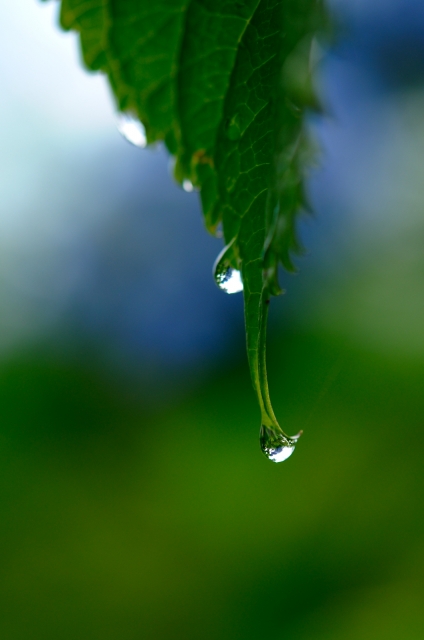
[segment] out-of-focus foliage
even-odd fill
[[[423,479],[422,466],[424,397],[422,392],[423,364],[374,354],[342,344],[324,332],[302,333],[298,331],[272,342],[270,367],[279,392],[277,407],[292,430],[304,425],[308,432],[300,454],[281,467],[266,465],[251,444],[256,435],[253,399],[249,399],[249,381],[242,368],[229,369],[210,378],[207,385],[174,406],[147,410],[112,380],[39,354],[3,363],[0,373],[1,543],[0,632],[7,640],[145,639],[270,640],[375,640],[420,640],[423,628]]]
[[[303,204],[303,171],[307,145],[303,131],[303,112],[315,103],[310,81],[312,40],[322,21],[322,0],[192,0],[131,1],[61,0],[61,23],[64,28],[79,30],[85,63],[91,70],[101,70],[107,74],[120,109],[135,113],[144,124],[149,142],[164,140],[169,151],[176,156],[175,175],[179,181],[190,180],[200,191],[207,226],[213,232],[221,221],[225,240],[232,245],[227,257],[228,264],[241,271],[244,285],[245,315],[249,364],[262,415],[262,424],[278,427],[269,399],[265,359],[265,339],[269,296],[280,292],[277,275],[279,261],[292,270],[290,251],[298,248],[295,231],[295,218]]]

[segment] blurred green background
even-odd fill
[[[57,7],[25,0],[1,1],[0,204],[0,637],[5,640],[143,639],[420,640],[424,637],[424,427],[424,9],[412,0],[381,0],[375,3],[334,1],[332,8],[345,29],[324,57],[316,80],[328,115],[309,119],[322,150],[319,165],[309,175],[309,190],[316,214],[302,221],[302,238],[307,250],[297,277],[283,276],[287,294],[273,303],[269,339],[269,376],[275,411],[287,433],[305,432],[293,457],[281,465],[270,464],[258,450],[259,417],[245,358],[241,298],[222,294],[214,285],[209,269],[221,243],[204,232],[196,194],[185,194],[172,183],[163,150],[141,151],[130,147],[114,130],[114,107],[102,78],[87,76],[79,66],[76,39],[53,28]]]

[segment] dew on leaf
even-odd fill
[[[216,259],[213,269],[213,274],[215,281],[219,288],[229,294],[237,293],[243,291],[243,283],[240,271],[232,266],[230,261],[230,257],[232,254],[232,242],[223,249]]]
[[[142,148],[146,147],[147,141],[145,129],[143,125],[135,116],[130,113],[125,113],[121,112],[118,114],[117,125],[118,130],[125,139],[135,146]]]
[[[295,449],[298,440],[302,434],[301,430],[297,435],[291,437],[285,436],[279,427],[268,426],[262,425],[260,431],[260,444],[262,451],[268,459],[276,463],[284,461],[291,456]]]
[[[194,190],[194,186],[190,180],[186,179],[184,179],[182,184],[183,190],[187,192],[193,192]]]
[[[220,288],[229,294],[237,293],[243,291],[243,283],[241,277],[240,271],[232,268],[233,267],[227,267],[226,271],[221,271],[220,273],[215,275],[215,280]]]

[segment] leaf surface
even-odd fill
[[[213,233],[222,222],[224,238],[229,247],[225,257],[228,265],[241,271],[244,286],[245,318],[249,364],[262,415],[262,425],[283,435],[271,407],[266,374],[265,349],[266,322],[270,296],[280,293],[277,275],[279,262],[292,271],[291,253],[299,250],[295,228],[296,216],[304,205],[302,181],[308,142],[304,134],[303,117],[306,109],[315,105],[311,82],[311,46],[315,32],[323,24],[321,0],[134,0],[62,0],[60,17],[62,28],[79,30],[84,61],[87,67],[107,74],[120,110],[135,113],[144,125],[148,142],[163,140],[171,154],[176,156],[175,175],[178,181],[189,180],[199,189],[207,227]]]

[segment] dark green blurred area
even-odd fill
[[[423,536],[423,363],[360,350],[326,333],[291,331],[270,342],[270,376],[276,411],[287,433],[306,430],[292,459],[278,466],[264,459],[257,444],[258,414],[246,366],[217,372],[199,389],[173,406],[148,410],[112,378],[40,353],[17,357],[2,364],[0,377],[1,453],[1,558],[0,635],[6,640],[179,638],[244,639],[421,639],[424,631]]]

